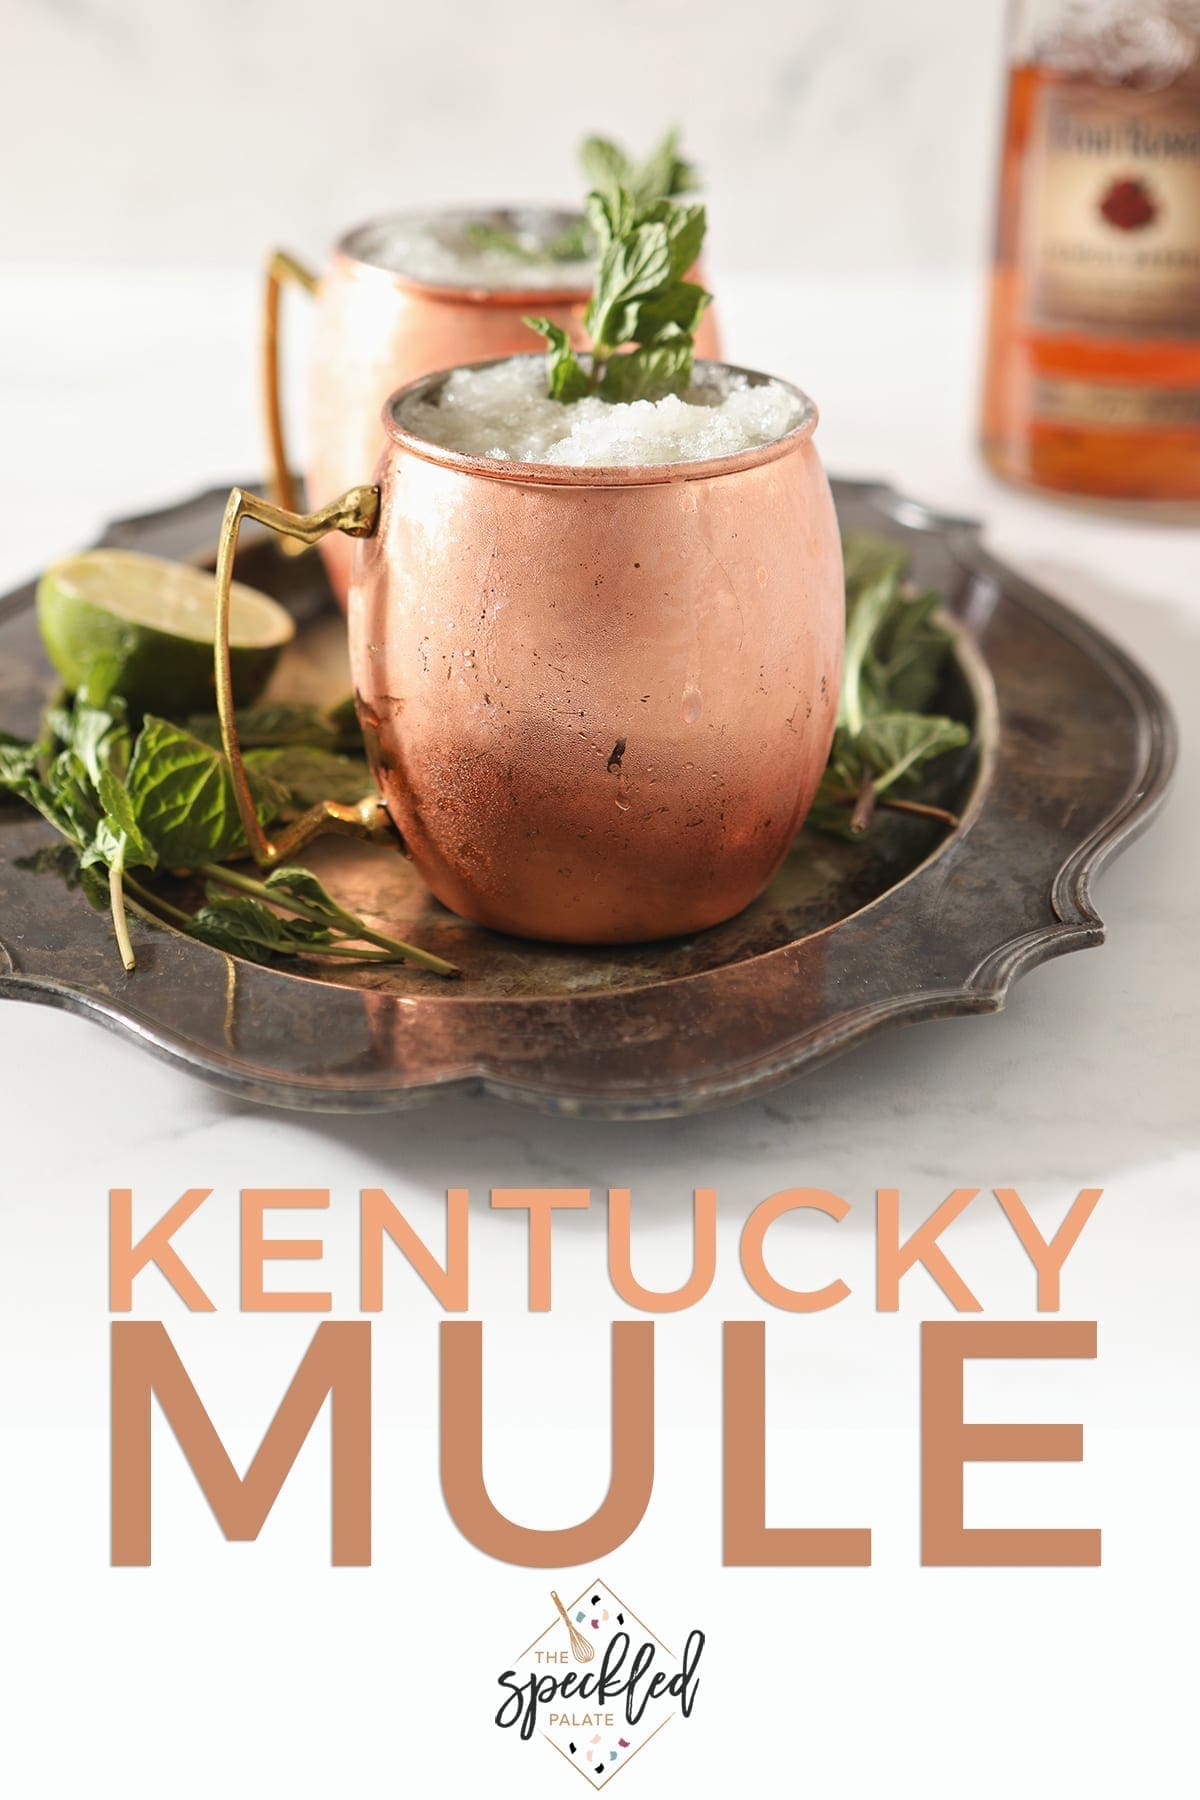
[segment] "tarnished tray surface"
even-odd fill
[[[834,484],[844,528],[867,526],[905,540],[920,579],[940,588],[959,639],[946,702],[976,722],[976,745],[948,779],[963,824],[955,831],[891,815],[859,846],[805,831],[769,894],[728,925],[677,943],[594,951],[522,943],[466,925],[432,901],[409,865],[388,852],[334,841],[316,847],[310,860],[359,912],[465,966],[460,985],[392,967],[302,976],[238,962],[147,920],[135,919],[138,972],[124,976],[104,919],[67,883],[51,830],[20,809],[0,806],[0,995],[61,1005],[93,1017],[245,1098],[312,1110],[392,1110],[449,1087],[477,1087],[545,1110],[608,1118],[668,1116],[720,1104],[773,1084],[893,1023],[1000,1008],[1010,981],[1046,957],[1103,940],[1088,890],[1091,874],[1148,820],[1170,777],[1175,733],[1161,697],[1141,671],[1088,624],[989,558],[972,523],[941,518],[877,485]],[[301,623],[297,650],[281,675],[289,693],[317,699],[347,691],[342,629],[316,557],[285,559],[271,543],[248,544],[238,572],[285,599]],[[29,733],[49,682],[27,587],[0,602],[0,728]],[[213,545],[225,491],[110,528],[105,541],[188,559]]]

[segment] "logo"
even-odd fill
[[[516,1729],[525,1742],[541,1737],[594,1788],[603,1787],[677,1717],[689,1719],[696,1699],[705,1633],[691,1629],[677,1655],[599,1578],[568,1603],[552,1591],[549,1598],[554,1610],[542,1631],[496,1679],[505,1693],[494,1720],[500,1729]]]
[[[1135,177],[1113,179],[1099,203],[1099,210],[1104,219],[1117,230],[1130,231],[1142,229],[1153,223],[1159,214],[1159,208],[1150,190],[1143,181]]]

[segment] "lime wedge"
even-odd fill
[[[98,705],[115,693],[124,697],[135,712],[154,711],[175,719],[214,708],[213,643],[215,607],[215,576],[193,566],[126,550],[98,549],[67,558],[45,571],[37,591],[37,617],[47,653],[68,688]],[[231,589],[231,664],[236,704],[246,706],[259,696],[295,629],[290,615],[268,595],[236,582]]]

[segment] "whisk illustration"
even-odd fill
[[[551,1597],[567,1628],[572,1654],[577,1661],[586,1662],[594,1659],[594,1645],[577,1628],[570,1618],[557,1592],[551,1590]]]

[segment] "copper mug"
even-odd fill
[[[263,312],[263,386],[271,497],[279,507],[295,512],[297,498],[287,453],[280,397],[280,300],[283,283],[292,282],[313,295],[316,304],[306,387],[310,447],[306,472],[307,503],[318,508],[352,485],[376,463],[383,444],[379,412],[388,395],[422,375],[455,365],[531,351],[540,341],[523,322],[528,313],[544,315],[567,331],[576,348],[587,346],[582,323],[588,289],[519,286],[519,272],[509,288],[483,288],[421,281],[388,267],[380,260],[389,227],[401,220],[383,218],[349,231],[335,246],[327,271],[320,278],[280,249],[269,257]],[[542,208],[437,212],[440,221],[531,227],[549,237],[579,216]],[[336,597],[345,606],[350,580],[351,545],[336,534],[322,543],[321,550]],[[711,307],[700,321],[696,354],[713,359],[720,355]],[[402,220],[420,221],[414,212]]]
[[[732,917],[760,894],[778,869],[811,804],[830,749],[840,688],[844,611],[840,539],[829,486],[812,440],[817,410],[802,394],[800,423],[781,440],[723,458],[656,466],[577,467],[473,458],[411,435],[399,421],[404,400],[436,390],[438,374],[396,393],[383,411],[387,440],[371,486],[354,488],[312,515],[294,515],[235,488],[225,515],[217,567],[217,685],[225,744],[250,845],[264,865],[292,853],[321,829],[400,837],[433,895],[465,919],[525,938],[599,945],[693,933]],[[228,596],[239,525],[246,516],[307,543],[336,530],[355,540],[349,610],[351,664],[358,709],[381,799],[359,809],[323,805],[273,843],[255,816],[238,745],[228,666]]]

